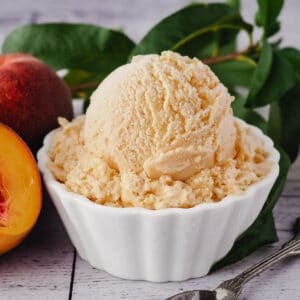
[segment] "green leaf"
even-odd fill
[[[129,54],[135,46],[133,42],[125,35],[121,32],[107,29],[95,25],[79,24],[50,23],[46,24],[39,24],[27,25],[19,28],[8,35],[4,42],[2,50],[4,53],[17,52],[29,53],[41,59],[55,69],[79,69],[87,71],[100,72],[107,74],[120,65],[125,63]]]
[[[203,34],[199,37],[192,40],[189,43],[184,45],[183,47],[180,47],[176,50],[183,55],[186,55],[192,57],[196,57],[200,59],[202,59],[216,55],[219,51],[220,46],[219,41],[218,32],[208,32]]]
[[[299,82],[276,104],[271,106],[268,127],[268,131],[271,137],[287,152],[289,156],[291,161],[293,161],[297,158],[299,150],[300,138],[300,83]]]
[[[269,243],[277,241],[277,236],[273,218],[272,211],[282,192],[284,185],[286,181],[287,175],[290,165],[290,161],[288,157],[283,150],[279,149],[281,156],[279,164],[280,168],[280,172],[278,177],[274,185],[262,210],[257,218],[251,226],[237,239],[229,253],[212,267],[212,271],[220,268],[224,266],[235,262],[249,255],[259,247]]]
[[[208,25],[207,27],[200,28],[196,31],[192,32],[184,38],[178,41],[170,50],[181,52],[179,51],[186,48],[188,44],[195,40],[201,40],[202,35],[208,32],[217,33],[218,40],[220,47],[228,44],[234,41],[239,31],[243,30],[247,33],[249,37],[250,43],[252,43],[252,26],[249,24],[244,22],[240,15],[237,14],[233,15],[224,16],[218,20],[213,24]]]
[[[295,75],[290,63],[281,55],[280,51],[275,51],[273,57],[271,69],[268,73],[267,78],[263,84],[258,83],[258,78],[255,78],[255,85],[251,85],[250,92],[247,101],[247,107],[258,107],[266,105],[279,100],[282,97],[295,85],[296,79]],[[257,70],[258,71],[264,72],[263,68],[260,67],[258,61]],[[255,93],[253,91],[256,86]]]
[[[248,87],[254,72],[256,65],[255,61],[248,57],[244,56],[238,56],[236,59],[209,65],[212,70],[213,70],[220,80],[226,86],[239,86]]]
[[[292,48],[285,48],[280,50],[281,55],[289,61],[293,69],[298,80],[300,81],[300,52],[298,49]]]
[[[300,136],[300,83],[298,82],[296,86],[285,95],[280,102],[282,117],[282,140],[281,145],[285,151],[289,154],[291,161],[294,161],[297,157],[299,152]]]
[[[232,106],[233,112],[235,116],[240,118],[244,120],[248,123],[253,125],[259,128],[265,133],[267,132],[268,125],[261,115],[254,111],[245,107],[244,104],[245,106],[246,99],[242,97],[236,97],[231,106]]]
[[[214,56],[220,56],[235,52],[237,51],[237,37],[240,29],[232,27],[228,28],[226,27],[219,27],[218,30],[209,31],[201,34],[197,37],[195,37],[187,42],[180,45],[175,51],[191,57],[196,57],[200,59],[208,58]]]
[[[136,46],[131,55],[153,53],[159,53],[164,50],[171,50],[183,53],[185,48],[189,46],[193,41],[210,32],[215,32],[224,29],[233,30],[234,34],[232,38],[235,38],[236,32],[238,30],[244,30],[250,34],[252,31],[252,26],[244,22],[233,7],[229,5],[220,3],[214,4],[196,4],[184,8],[178,11],[164,19],[151,29],[137,46]],[[199,53],[199,46],[195,44],[195,56]]]
[[[276,34],[278,31],[279,33],[279,31],[281,27],[280,22],[276,21],[276,22],[272,24],[269,28],[267,32],[267,37],[269,37]]]
[[[284,0],[257,0],[258,4],[258,10],[256,16],[256,24],[264,28],[264,36],[266,37],[270,36],[274,34],[279,30],[280,26],[278,20],[277,22],[277,18],[279,15],[284,3]]]
[[[240,0],[227,0],[226,2],[233,7],[238,11],[240,11],[241,5]]]
[[[263,45],[261,53],[258,61],[256,69],[251,80],[249,93],[247,99],[247,105],[250,106],[254,106],[250,104],[255,101],[257,96],[259,92],[262,88],[268,77],[271,69],[272,64],[273,54],[271,46],[266,42],[264,42]]]
[[[282,129],[282,120],[280,103],[278,102],[272,102],[270,106],[269,116],[268,125],[268,135],[271,137],[275,144],[280,145],[281,145]]]

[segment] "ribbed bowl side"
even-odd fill
[[[213,264],[224,256],[231,248],[236,238],[252,224],[263,205],[270,188],[263,187],[242,201],[238,201],[233,205],[217,208],[210,208],[200,210],[195,214],[156,215],[148,214],[142,216],[138,213],[119,214],[109,211],[96,211],[93,206],[82,207],[81,202],[74,199],[67,199],[65,193],[55,193],[56,185],[49,185],[48,189],[70,236],[80,256],[91,263],[94,267],[105,270],[116,276],[128,279],[140,279],[158,282],[169,281],[179,281],[194,277],[198,277],[206,275]]]

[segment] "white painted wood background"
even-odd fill
[[[131,281],[123,280],[113,277],[106,273],[95,269],[78,257],[48,196],[45,194],[42,212],[37,225],[29,237],[21,246],[4,256],[0,257],[0,300],[9,299],[104,299],[113,300],[124,299],[159,300],[183,290],[203,288],[211,289],[215,287],[222,281],[232,277],[261,258],[275,250],[291,237],[291,228],[294,221],[300,214],[300,157],[290,172],[288,181],[283,194],[274,212],[280,242],[263,247],[242,261],[199,279],[194,279],[179,283],[165,283],[161,284],[138,281]],[[0,0],[0,44],[8,32],[19,25],[31,22],[41,22],[56,21],[93,23],[115,28],[122,27],[128,35],[136,41],[140,39],[150,27],[163,17],[190,2],[189,0],[174,0],[170,1],[162,0],[113,0],[109,1],[93,0],[63,0]],[[244,289],[239,299],[256,300],[295,300],[300,299],[300,259],[295,257],[288,259],[251,281]],[[282,22],[282,35],[284,39],[284,45],[293,45],[300,48],[300,38],[299,34],[300,24],[300,0],[286,0],[286,4],[281,18]],[[251,20],[255,11],[256,1],[252,0],[243,0],[243,14],[247,20]]]

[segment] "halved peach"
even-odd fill
[[[0,255],[17,246],[25,237],[29,232],[37,220],[41,207],[42,198],[41,187],[41,182],[39,172],[35,160],[26,144],[23,141],[13,130],[0,123]]]

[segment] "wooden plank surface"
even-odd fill
[[[44,201],[42,211],[37,224],[32,232],[22,245],[0,258],[0,299],[9,299],[13,300],[18,299],[68,299],[74,255],[74,249],[70,242],[68,237],[52,203],[46,193],[44,193]]]
[[[142,281],[132,281],[122,280],[108,275],[104,272],[95,269],[81,259],[77,257],[73,294],[73,299],[108,299],[112,300],[123,299],[157,300],[164,299],[168,296],[178,293],[184,290],[202,289],[213,289],[222,281],[232,277],[266,255],[279,248],[280,244],[289,239],[291,235],[288,231],[279,231],[280,242],[260,249],[246,259],[202,278],[192,279],[184,282],[160,283],[161,284]],[[295,276],[299,271],[299,261],[290,259],[290,260],[268,271],[264,274],[256,278],[245,287],[241,299],[263,299],[267,300],[284,299],[297,299],[295,295],[300,295],[299,277]]]
[[[92,267],[86,262],[77,256],[73,292],[73,299],[108,299],[112,300],[123,299],[135,299],[148,300],[163,299],[182,290],[190,290],[199,288],[210,289],[215,287],[221,282],[234,276],[263,257],[280,248],[282,244],[291,238],[291,230],[294,221],[300,214],[300,197],[294,197],[286,188],[285,193],[286,197],[281,197],[274,211],[274,214],[279,237],[279,242],[261,248],[251,255],[243,260],[235,264],[213,273],[203,278],[194,279],[179,283],[164,283],[160,284],[141,281],[130,281],[119,279]],[[290,259],[287,261],[277,265],[251,281],[244,289],[241,299],[263,299],[268,300],[283,299],[300,299],[300,267],[299,260],[295,259]],[[300,181],[298,181],[298,186],[300,185]]]
[[[202,288],[214,288],[223,280],[228,279],[266,255],[277,249],[291,237],[291,226],[296,217],[300,215],[300,157],[292,168],[283,194],[274,212],[280,242],[263,247],[242,261],[211,274],[203,278],[194,279],[179,283],[165,283],[161,284],[138,281],[129,281],[116,278],[102,271],[96,270],[76,255],[56,212],[48,197],[44,196],[44,207],[38,223],[30,237],[20,247],[0,258],[0,299],[106,299],[110,300],[119,299],[161,299],[183,290]],[[120,0],[110,1],[88,0],[83,2],[78,0],[39,0],[21,0],[17,1],[5,0],[0,0],[0,45],[6,34],[17,26],[31,22],[42,22],[55,21],[95,23],[114,28],[123,28],[135,41],[139,40],[152,25],[163,17],[190,2],[190,0],[174,0],[170,1],[150,0]],[[245,288],[240,299],[285,300],[300,299],[300,268],[299,259],[291,258],[276,266],[250,282]],[[284,38],[284,44],[300,47],[299,27],[300,23],[299,15],[300,0],[288,0],[282,15],[282,34]],[[243,14],[247,20],[252,20],[256,7],[255,0],[244,0]],[[242,36],[240,43],[245,43]],[[259,32],[255,32],[255,36],[259,36]]]

